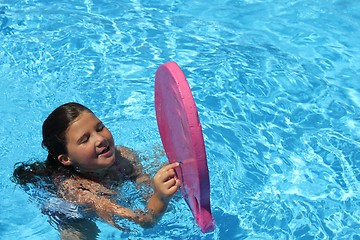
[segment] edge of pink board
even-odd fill
[[[180,167],[176,169],[177,176],[182,181],[182,194],[193,214],[202,232],[209,232],[214,230],[214,220],[211,212],[210,203],[210,185],[206,155],[201,125],[199,120],[198,113],[191,90],[185,76],[179,66],[174,62],[168,62],[161,65],[157,70],[155,78],[155,102],[156,116],[160,135],[167,156],[170,163],[177,162],[181,162]]]

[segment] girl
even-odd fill
[[[146,209],[137,213],[116,203],[116,193],[111,186],[118,185],[125,180],[132,180],[139,186],[150,182],[150,178],[143,172],[137,156],[133,151],[125,147],[116,147],[111,133],[91,110],[80,104],[71,102],[60,106],[51,113],[43,123],[42,132],[43,139],[42,146],[48,150],[48,157],[44,163],[38,162],[30,164],[20,163],[16,164],[13,179],[17,183],[24,186],[30,183],[35,185],[41,183],[51,187],[46,190],[51,190],[68,202],[75,203],[85,208],[90,209],[107,222],[118,228],[123,229],[114,221],[114,217],[126,218],[145,227],[151,227],[158,221],[166,210],[169,202],[180,186],[180,182],[176,177],[174,169],[179,163],[170,164],[163,167],[156,173],[153,179],[153,193],[148,200]]]

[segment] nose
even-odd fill
[[[102,134],[98,133],[96,133],[96,137],[95,142],[96,147],[102,147],[107,145],[107,140]]]

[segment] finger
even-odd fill
[[[182,185],[180,179],[176,178],[175,177],[176,183],[176,185],[179,187]]]
[[[176,173],[174,169],[165,170],[164,168],[160,170],[159,171],[156,177],[157,178],[162,182],[165,182],[171,178],[176,177]]]
[[[164,186],[168,189],[173,186],[176,185],[176,179],[175,178],[171,178],[169,179],[164,182]]]
[[[179,187],[181,186],[181,181],[177,178],[175,177],[168,180],[169,181],[164,182],[165,187],[168,189],[169,189],[175,185]]]
[[[172,195],[176,193],[179,188],[179,186],[175,184],[176,185],[171,186],[168,190],[168,194]]]
[[[163,170],[167,171],[171,169],[173,169],[179,166],[180,164],[177,162],[173,163],[167,165],[163,167]]]
[[[175,177],[176,175],[176,173],[174,169],[171,169],[167,171],[168,177]]]

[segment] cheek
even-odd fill
[[[89,159],[93,158],[95,155],[93,148],[89,146],[81,146],[74,149],[73,148],[71,152],[69,152],[70,157],[71,157],[77,162],[85,163],[89,161]]]
[[[87,145],[89,146],[85,146],[82,150],[81,148],[79,154],[82,155],[86,158],[94,157],[96,154],[96,153],[94,149],[91,145]]]
[[[108,129],[106,135],[107,133],[107,139],[113,144],[114,144],[114,140],[112,135],[110,131]]]

